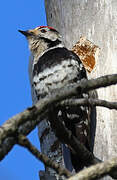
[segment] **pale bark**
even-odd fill
[[[63,36],[66,47],[71,49],[74,44],[79,40],[80,36],[85,35],[88,39],[96,44],[101,48],[101,52],[99,60],[96,63],[96,70],[90,74],[89,73],[89,78],[94,77],[98,77],[103,75],[108,74],[116,73],[117,65],[117,53],[116,49],[117,43],[117,13],[117,0],[76,0],[45,0],[46,11],[47,15],[47,19],[48,25],[52,26],[58,30]],[[112,112],[105,108],[98,108],[97,111],[97,122],[95,142],[95,147],[94,149],[95,155],[103,160],[107,160],[110,157],[116,155],[117,151],[117,145],[116,141],[117,135],[117,112],[113,110]],[[117,86],[110,86],[112,87],[105,88],[98,90],[98,95],[99,99],[103,99],[111,101],[117,101],[117,96],[116,94],[117,90]],[[106,179],[110,179],[107,176]]]
[[[113,158],[109,160],[102,163],[100,163],[96,165],[90,167],[81,171],[75,175],[68,179],[69,180],[90,180],[99,179],[99,178],[103,177],[109,173],[114,175],[115,172],[115,180],[117,176],[117,170],[116,172],[117,166],[117,158]]]

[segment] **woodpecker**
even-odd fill
[[[58,31],[52,27],[44,26],[40,26],[30,30],[24,31],[18,30],[24,35],[25,35],[28,41],[30,50],[32,55],[31,65],[30,66],[32,79],[31,82],[37,101],[51,94],[52,91],[56,89],[61,89],[61,88],[74,83],[79,83],[83,78],[87,79],[87,75],[82,63],[77,55],[73,52],[67,49],[62,41],[62,38]],[[70,107],[67,106],[63,108],[55,108],[54,113],[53,111],[54,117],[58,118],[63,121],[65,125],[82,144],[90,151],[90,139],[89,141],[90,133],[90,121],[88,117],[88,108],[83,106],[77,107]],[[70,153],[72,165],[76,172],[82,169],[84,166],[72,152]],[[80,93],[76,96],[79,98],[87,97],[89,95]],[[72,97],[75,98],[77,97]],[[47,129],[46,132],[47,134]]]

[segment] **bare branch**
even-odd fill
[[[84,79],[79,82],[71,86],[69,85],[65,87],[55,91],[50,94],[52,95],[47,96],[43,99],[39,101],[39,103],[19,114],[11,118],[3,124],[0,129],[0,159],[1,161],[4,157],[11,149],[16,142],[16,138],[18,134],[22,134],[26,135],[30,133],[36,126],[41,120],[41,117],[45,115],[47,109],[53,104],[65,99],[65,98],[73,96],[78,94],[79,91],[83,93],[84,92],[98,88],[103,87],[104,87],[115,84],[117,83],[117,74],[113,74],[115,75],[109,75],[101,77],[96,79],[88,80]]]
[[[91,180],[98,179],[109,174],[113,174],[113,178],[115,178],[116,180],[117,176],[117,157],[115,158],[114,158],[110,160],[106,161],[102,163],[100,163],[96,165],[94,165],[88,168],[81,171],[75,175],[68,179],[71,180]]]
[[[62,107],[63,106],[82,106],[80,105],[85,106],[92,106],[90,107],[96,106],[100,106],[105,107],[110,109],[114,109],[117,110],[117,102],[110,102],[103,100],[96,99],[90,98],[83,98],[79,99],[71,99],[65,100],[60,103]]]
[[[63,175],[68,178],[69,177],[72,175],[69,171],[53,161],[44,154],[43,154],[40,152],[39,151],[36,147],[34,147],[26,137],[27,136],[21,135],[19,135],[18,138],[18,144],[24,147],[25,148],[33,155],[39,160],[43,162],[46,166],[53,168],[58,174],[62,176]]]
[[[33,108],[29,108],[23,112],[18,114],[15,116],[14,116],[5,122],[0,128],[0,159],[1,161],[8,152],[9,152],[16,142],[17,136],[18,134],[22,134],[26,135],[30,133],[36,126],[41,120],[40,119],[43,115],[43,113],[40,113],[40,108],[35,106],[31,107]]]

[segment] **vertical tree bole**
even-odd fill
[[[108,74],[116,73],[117,65],[117,50],[116,52],[117,42],[117,0],[105,0],[107,1],[101,0],[71,0],[45,0],[45,4],[47,19],[47,24],[53,27],[58,30],[63,37],[64,42],[67,48],[71,49],[74,44],[78,41],[80,37],[84,35],[88,39],[96,44],[100,47],[100,56],[96,64],[96,68],[91,74],[87,74],[89,78],[94,78]],[[105,108],[97,108],[97,123],[95,141],[94,150],[94,154],[101,159],[105,160],[117,154],[117,145],[116,141],[117,135],[117,111],[111,111]],[[103,88],[98,91],[98,98],[113,101],[117,100],[117,86],[110,86],[112,87]],[[111,178],[107,177],[104,179],[108,180]]]

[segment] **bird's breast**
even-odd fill
[[[62,62],[50,67],[45,68],[44,70],[34,76],[33,81],[34,86],[37,93],[38,94],[47,94],[51,92],[52,90],[61,88],[68,84],[73,83],[77,78],[78,73],[77,62],[69,59],[69,60],[65,61],[67,60],[62,61]]]

